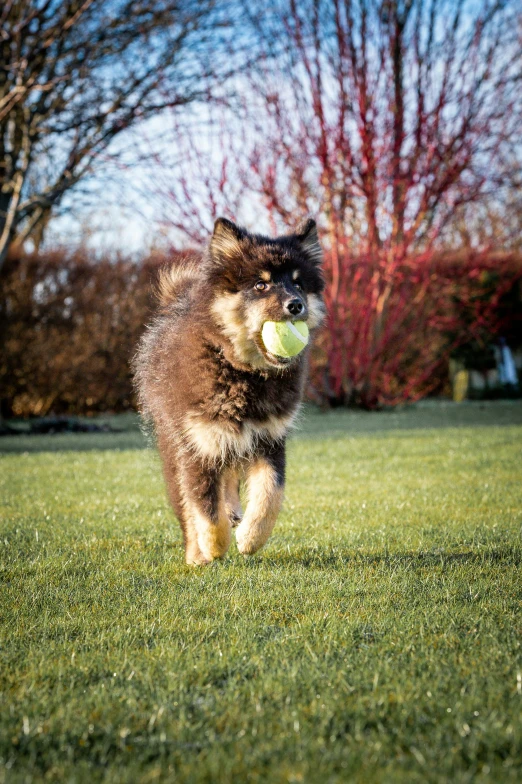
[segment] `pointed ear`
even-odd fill
[[[240,245],[240,241],[245,237],[245,232],[231,221],[225,218],[221,217],[216,220],[214,227],[214,231],[210,243],[210,249],[212,257],[217,260],[222,259],[229,259],[235,257],[241,252]]]
[[[322,250],[319,241],[316,222],[311,217],[300,223],[297,228],[294,236],[299,243],[306,254],[313,262],[319,265],[322,263]]]

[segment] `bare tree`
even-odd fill
[[[297,215],[318,214],[324,243],[328,329],[324,344],[324,381],[328,397],[336,402],[359,400],[371,405],[424,395],[436,377],[434,367],[447,359],[450,349],[448,303],[456,298],[436,254],[457,244],[484,251],[516,247],[520,231],[520,129],[522,122],[522,16],[518,0],[272,0],[255,12],[252,21],[265,54],[245,81],[243,128],[226,128],[219,164],[193,147],[168,195],[176,201],[177,224],[194,240],[202,233],[202,200],[206,203],[208,218],[227,202],[240,206],[253,196],[262,201],[276,228],[293,227]],[[470,279],[475,280],[485,262],[474,255],[467,260]],[[460,310],[472,309],[477,293],[470,284]],[[468,322],[488,324],[493,333],[494,321],[482,314]],[[502,263],[502,256],[496,255],[493,267]]]
[[[170,182],[170,197],[179,200],[179,211],[190,212],[192,200],[200,205],[203,199],[211,212],[223,193],[240,203],[247,193],[261,197],[271,217],[280,225],[292,225],[296,214],[318,213],[332,245],[347,244],[352,252],[378,254],[392,250],[401,254],[443,244],[455,222],[466,216],[468,224],[482,209],[494,214],[517,202],[522,172],[519,138],[522,119],[522,15],[517,0],[272,0],[250,17],[263,55],[242,82],[243,107],[214,124],[214,152],[207,156],[191,138],[175,183]]]
[[[295,211],[320,210],[326,217],[325,227],[332,237],[349,238],[353,249],[375,253],[392,248],[404,252],[438,242],[459,209],[487,199],[505,181],[498,164],[520,136],[522,63],[521,47],[522,17],[517,0],[304,0],[284,0],[274,4],[280,12],[259,20],[260,34],[273,41],[278,29],[285,29],[286,55],[267,60],[266,72],[253,80],[252,94],[260,97],[258,146],[254,153],[254,173],[268,205],[285,223]]]
[[[223,56],[224,44],[232,39],[226,13],[210,0],[6,0],[0,11],[0,267],[15,235],[23,239],[44,226],[54,208],[59,205],[65,193],[90,175],[116,137],[136,123],[168,107],[181,107],[208,95],[209,84],[223,81],[232,68],[230,56]]]
[[[508,185],[505,158],[520,144],[522,65],[520,4],[512,0],[344,0],[282,0],[277,25],[284,26],[288,44],[286,57],[268,60],[264,78],[254,78],[252,93],[260,97],[263,135],[251,155],[251,182],[261,192],[270,211],[288,225],[295,213],[320,212],[327,248],[328,386],[334,399],[394,400],[385,378],[395,381],[404,373],[401,395],[419,395],[433,374],[433,355],[426,349],[436,341],[433,313],[442,309],[448,291],[443,284],[434,288],[433,281],[442,277],[432,265],[434,252],[445,246],[462,216],[482,248],[506,241],[506,233],[483,238],[477,228],[478,217]],[[426,324],[425,339],[420,342],[408,321]],[[446,355],[449,344],[442,343],[439,354]]]

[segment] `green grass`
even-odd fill
[[[521,710],[522,696],[521,630],[522,404],[426,406],[385,414],[309,413],[289,449],[288,490],[283,514],[265,551],[246,561],[232,548],[227,560],[199,570],[184,566],[178,527],[166,503],[158,462],[128,417],[122,434],[8,437],[1,440],[0,489],[3,505],[0,527],[0,782],[70,781],[175,782],[515,782],[522,776]]]

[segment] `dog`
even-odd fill
[[[322,256],[315,220],[307,219],[293,234],[272,238],[250,233],[225,218],[218,219],[206,251],[199,257],[163,270],[158,283],[159,312],[142,337],[134,362],[135,381],[141,415],[152,425],[161,458],[169,498],[182,527],[186,563],[201,566],[225,555],[230,545],[232,528],[236,528],[237,547],[243,555],[252,555],[268,541],[282,504],[285,479],[285,440],[300,407],[307,371],[309,346],[294,358],[281,358],[270,353],[261,340],[261,330],[265,321],[306,321],[312,336],[324,319]],[[239,491],[241,482],[246,484],[246,508],[242,513]]]

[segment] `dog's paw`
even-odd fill
[[[185,556],[185,561],[188,566],[203,566],[209,564],[213,560],[203,554],[195,539],[186,543]]]
[[[262,545],[257,542],[251,531],[240,524],[236,530],[236,541],[239,552],[243,555],[253,555]]]
[[[190,566],[203,566],[207,565],[211,563],[211,561],[201,554],[193,556],[186,557],[186,564]]]

